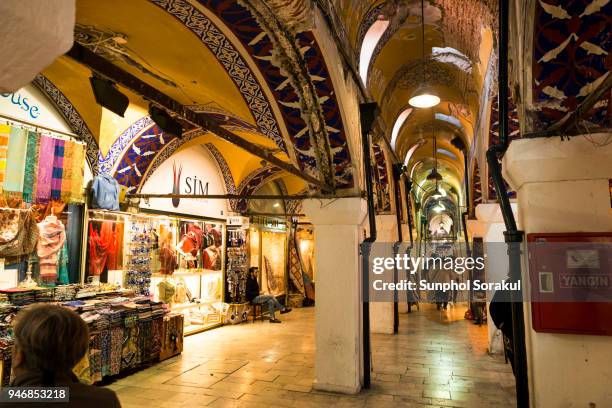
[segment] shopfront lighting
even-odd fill
[[[128,97],[120,92],[111,81],[94,76],[91,76],[90,82],[96,102],[103,107],[116,114],[123,117],[126,110],[129,105],[129,101]]]
[[[277,202],[273,204],[274,209],[275,208],[279,208],[280,207],[280,203]]]
[[[174,136],[178,138],[182,138],[183,131],[182,127],[178,121],[173,118],[163,109],[157,107],[152,104],[149,109],[149,113],[152,120],[161,128],[163,132]]]

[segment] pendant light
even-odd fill
[[[436,191],[437,189],[437,183],[443,179],[439,172],[437,170],[437,140],[435,136],[435,133],[433,133],[433,125],[432,127],[433,151],[432,155],[434,160],[434,167],[431,172],[427,175],[426,179],[431,181],[435,180],[436,182]]]
[[[423,75],[423,83],[414,91],[409,100],[410,105],[416,108],[430,108],[440,104],[440,99],[427,85],[425,72],[426,68],[425,63],[425,32],[424,9],[424,0],[421,0],[422,38],[422,65],[421,67]]]

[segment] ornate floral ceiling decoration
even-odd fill
[[[612,1],[574,0],[570,1],[550,0],[535,1],[532,70],[532,100],[527,109],[528,116],[527,131],[546,129],[571,114],[584,99],[596,89],[609,73],[611,67],[610,52],[612,48],[612,36],[609,31],[612,21]],[[611,92],[607,93],[587,114],[582,123],[588,127],[612,127],[610,116]]]

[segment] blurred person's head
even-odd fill
[[[248,274],[252,279],[256,279],[257,277],[258,267],[250,267],[249,270],[249,274]]]
[[[29,307],[18,314],[14,328],[14,334],[15,342],[13,351],[12,364],[13,373],[17,376],[23,373],[40,373],[43,382],[52,382],[56,374],[63,374],[70,373],[74,366],[83,358],[87,351],[89,342],[89,333],[87,325],[78,314],[66,308],[60,306],[44,304],[40,304]]]

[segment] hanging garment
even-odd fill
[[[176,252],[172,250],[169,246],[163,246],[159,251],[160,268],[159,273],[166,274],[173,274],[178,267],[177,256]]]
[[[55,199],[57,200],[61,199],[61,191],[63,174],[64,156],[64,148],[66,141],[59,139],[55,140],[53,162],[52,174],[51,179],[51,199]]]
[[[33,202],[34,194],[34,186],[36,178],[36,174],[40,144],[38,144],[39,136],[36,132],[29,131],[27,137],[26,157],[25,162],[24,170],[23,193],[23,200],[27,202]]]
[[[72,181],[70,187],[69,202],[80,203],[84,202],[83,186],[84,182],[85,151],[84,145],[80,143],[75,143],[73,154],[73,164]]]
[[[51,195],[51,188],[53,172],[55,145],[56,139],[43,135],[40,138],[40,142],[39,157],[37,175],[35,199],[36,202],[48,202]]]
[[[11,129],[11,132],[7,152],[6,171],[3,189],[6,192],[17,193],[21,194],[23,190],[24,175],[27,146],[27,130],[15,127]]]
[[[60,284],[65,285],[70,283],[69,279],[68,266],[68,240],[66,240],[59,254],[58,259],[58,280]]]
[[[107,265],[109,255],[116,247],[116,240],[114,235],[112,222],[101,222],[99,225],[99,232],[97,229],[98,224],[94,225],[94,223],[90,222],[89,229],[89,237],[88,241],[89,249],[89,276],[100,276]]]
[[[220,249],[213,246],[206,248],[203,252],[203,268],[210,270],[221,270],[221,253]]]
[[[98,208],[116,211],[119,211],[119,186],[116,180],[112,176],[105,174],[101,174],[96,176],[92,184],[92,208]]]
[[[65,141],[64,146],[63,169],[60,189],[61,193],[61,200],[65,202],[71,202],[71,185],[74,175],[73,173],[78,169],[77,165],[74,162],[74,152],[76,143],[71,141]]]
[[[7,258],[18,257],[32,253],[35,249],[39,234],[35,219],[31,211],[17,211],[18,216],[15,227],[15,218],[8,216],[10,218],[2,218],[7,217],[7,213],[16,210],[0,210],[0,231],[3,231],[4,238],[0,242],[0,258]]]
[[[39,238],[37,248],[37,253],[40,259],[40,278],[45,282],[55,282],[57,279],[58,254],[62,248],[66,239],[65,228],[63,224],[60,220],[54,217],[48,217],[42,222],[38,224]]]
[[[103,226],[104,230],[108,228],[111,231],[105,231],[105,234],[111,234],[111,241],[108,252],[108,257],[106,267],[110,270],[118,270],[122,268],[123,260],[122,262],[123,252],[123,245],[124,223],[108,222],[106,226]]]
[[[7,125],[0,125],[0,191],[1,191],[5,178],[7,159],[7,152],[10,138],[11,126]]]

